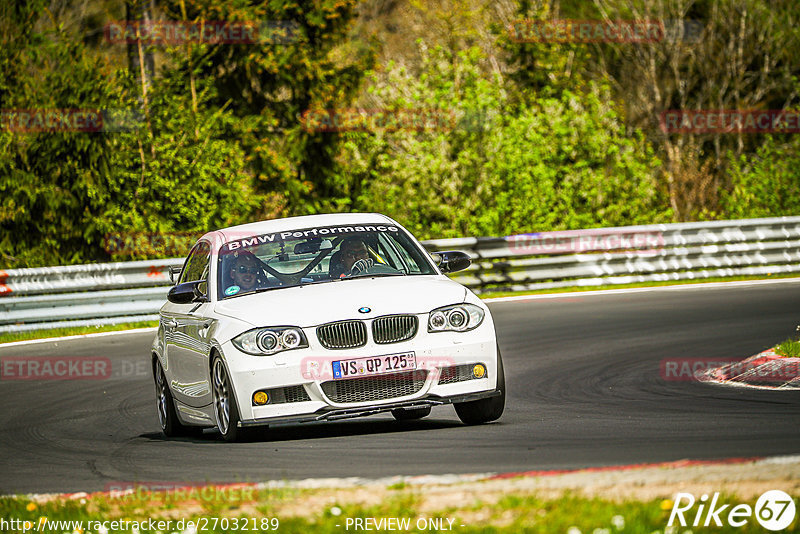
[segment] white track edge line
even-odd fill
[[[769,280],[735,281],[725,282],[703,282],[632,288],[627,288],[600,290],[570,291],[571,292],[511,296],[481,299],[485,302],[510,302],[530,300],[553,299],[588,295],[589,296],[664,291],[734,288],[752,286],[788,283],[800,283],[800,277]]]

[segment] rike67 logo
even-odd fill
[[[755,516],[756,521],[764,528],[771,531],[779,531],[785,529],[791,525],[795,518],[796,508],[794,500],[785,492],[778,490],[770,490],[761,495],[758,499],[754,508],[747,504],[737,504],[731,508],[731,504],[722,504],[719,500],[719,493],[714,493],[710,501],[708,494],[703,494],[698,502],[693,494],[687,493],[677,493],[666,527],[674,527],[676,520],[678,525],[685,527],[691,522],[691,526],[696,527],[723,526],[723,522],[732,527],[741,527],[745,525]]]

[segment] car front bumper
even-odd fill
[[[499,396],[501,392],[494,390],[484,392],[447,397],[429,396],[415,400],[388,404],[355,407],[343,409],[323,408],[312,414],[302,414],[290,416],[267,417],[239,422],[239,426],[244,427],[286,423],[295,423],[337,420],[368,416],[391,411],[397,409],[405,409],[410,410],[478,400]]]
[[[289,422],[303,422],[333,420],[377,414],[400,408],[421,408],[480,399],[496,395],[497,365],[497,347],[492,324],[470,332],[454,333],[434,333],[420,332],[412,341],[386,345],[369,344],[355,349],[331,351],[312,344],[309,348],[284,352],[271,356],[253,356],[240,352],[229,342],[222,346],[234,388],[242,426],[249,426]],[[335,380],[330,373],[332,361],[399,354],[415,352],[417,370]],[[256,391],[270,392],[270,403],[255,407],[252,398]],[[482,364],[487,371],[484,377],[476,378],[470,373],[474,364]],[[334,391],[357,392],[346,396],[337,396]]]

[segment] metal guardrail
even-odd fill
[[[69,327],[76,327],[158,320],[158,310],[166,301],[166,294],[171,284],[168,267],[182,265],[182,258],[156,260],[18,269],[0,271],[0,332],[19,331]]]
[[[422,242],[429,251],[462,250],[469,254],[474,264],[451,277],[478,292],[530,290],[753,275],[771,275],[800,272],[800,216],[776,218],[652,225],[527,234],[504,237],[480,237],[433,240]],[[0,332],[152,320],[157,320],[159,307],[165,302],[167,287],[171,285],[167,268],[182,264],[182,258],[160,260],[21,269],[0,271]]]
[[[734,276],[783,274],[800,272],[800,217],[781,217],[777,218],[636,226],[520,235],[501,238],[469,238],[427,241],[425,246],[432,250],[456,249],[468,251],[474,263],[466,270],[455,274],[452,278],[474,289],[485,291],[515,291],[622,284],[659,281],[673,281]]]

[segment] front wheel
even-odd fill
[[[456,412],[461,421],[466,424],[471,425],[486,423],[498,419],[504,411],[506,392],[503,366],[499,348],[498,346],[497,357],[497,366],[498,370],[497,381],[497,391],[500,391],[500,395],[484,399],[454,404]]]
[[[243,429],[239,428],[238,424],[240,420],[236,401],[231,384],[230,379],[222,359],[219,355],[215,355],[212,364],[212,375],[213,401],[215,417],[217,423],[217,427],[225,441],[231,442],[242,438],[244,433]]]

